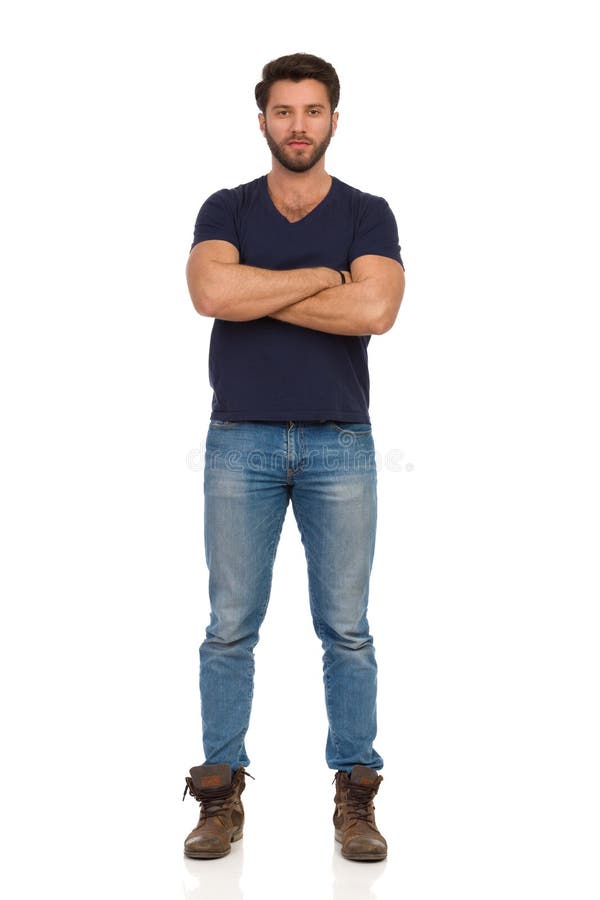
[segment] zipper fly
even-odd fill
[[[301,467],[301,462],[303,439],[302,428],[295,428],[295,422],[287,420],[287,483],[291,484],[294,474],[298,472]]]

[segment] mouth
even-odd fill
[[[310,143],[306,141],[295,140],[293,141],[288,142],[288,146],[295,148],[302,148],[310,146]]]

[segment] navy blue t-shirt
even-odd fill
[[[336,335],[264,317],[242,322],[214,319],[209,352],[209,379],[214,392],[211,419],[236,420],[331,420],[369,423],[369,381],[367,347],[371,336]],[[203,203],[196,221],[193,245],[206,240],[225,240],[239,250],[240,263],[273,270],[323,266],[348,271],[353,260],[368,253],[388,257],[402,263],[395,218],[386,200],[357,190],[334,177],[328,194],[307,216],[291,224],[277,209],[269,196],[266,175],[249,183],[216,192]]]

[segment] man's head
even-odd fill
[[[255,87],[255,97],[261,112],[259,116],[260,128],[275,159],[289,171],[303,172],[313,167],[323,156],[336,129],[338,114],[335,110],[339,99],[339,80],[333,67],[322,59],[308,54],[294,54],[271,61],[263,68],[263,80]]]
[[[333,66],[322,59],[310,54],[298,53],[281,57],[266,64],[263,69],[262,80],[255,86],[255,97],[258,106],[264,116],[269,100],[270,89],[275,82],[281,80],[290,80],[296,82],[307,79],[313,79],[322,83],[326,88],[329,100],[331,115],[336,109],[339,101],[340,91],[339,79]]]

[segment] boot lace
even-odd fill
[[[235,781],[235,773],[231,785],[227,785],[221,788],[215,788],[205,791],[195,789],[191,776],[185,778],[186,785],[182,799],[183,801],[188,793],[201,803],[201,808],[202,816],[208,818],[218,815],[228,809],[234,799]],[[244,770],[242,777],[247,776],[254,780],[253,776]]]
[[[372,800],[374,793],[372,788],[367,786],[350,785],[346,802],[349,822],[359,821],[363,821],[369,824],[374,824],[374,810]]]
[[[209,791],[196,791],[190,778],[186,778],[186,788],[183,799],[188,791],[196,799],[201,802],[201,818],[211,818],[225,813],[229,808],[233,801],[233,790],[230,785],[222,788],[216,788]]]

